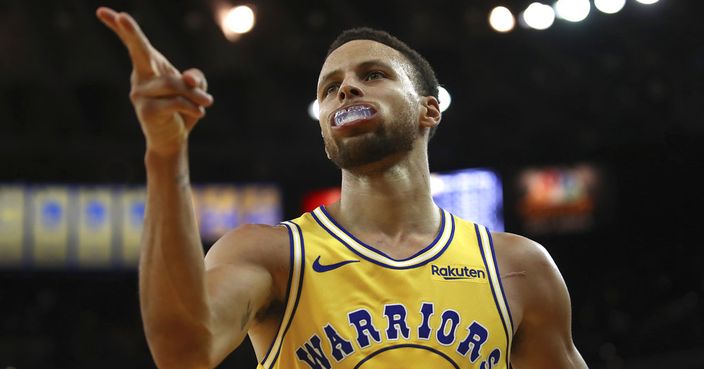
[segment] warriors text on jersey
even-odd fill
[[[441,229],[434,241],[416,254],[406,259],[394,259],[357,239],[340,226],[327,212],[323,206],[292,221],[283,223],[288,229],[291,241],[291,267],[287,303],[277,335],[258,369],[467,369],[509,368],[509,356],[513,331],[509,308],[502,289],[490,234],[484,227],[458,218],[443,210]]]

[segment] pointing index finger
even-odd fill
[[[148,78],[157,74],[153,66],[153,49],[149,41],[135,20],[128,14],[123,12],[118,13],[108,8],[102,7],[97,10],[97,15],[100,19],[104,23],[116,33],[128,50],[133,66],[138,78]]]
[[[147,78],[157,74],[152,65],[153,57],[152,46],[147,38],[143,33],[135,20],[128,13],[120,13],[117,17],[118,26],[126,33],[126,44],[133,63],[133,66],[139,78]]]

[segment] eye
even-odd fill
[[[368,73],[365,78],[367,80],[375,80],[385,78],[385,74],[383,72],[379,71],[372,71]]]
[[[329,85],[325,88],[323,92],[323,96],[327,96],[333,93],[335,93],[339,86],[340,85],[336,83],[332,83],[334,84]]]

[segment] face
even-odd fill
[[[418,122],[420,107],[420,99],[409,76],[411,67],[400,52],[383,44],[369,40],[355,40],[344,44],[330,54],[323,65],[318,83],[317,96],[320,108],[320,120],[321,130],[328,156],[338,167],[345,169],[354,169],[411,151],[421,132]]]

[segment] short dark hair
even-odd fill
[[[423,96],[432,96],[438,99],[439,91],[439,83],[434,71],[428,61],[415,50],[399,39],[387,32],[382,30],[373,29],[368,27],[359,27],[343,31],[330,45],[326,55],[326,58],[335,50],[346,43],[355,40],[370,40],[378,42],[390,47],[398,51],[406,58],[413,68],[411,78],[419,94]],[[438,126],[434,126],[429,133],[429,137],[433,136]]]

